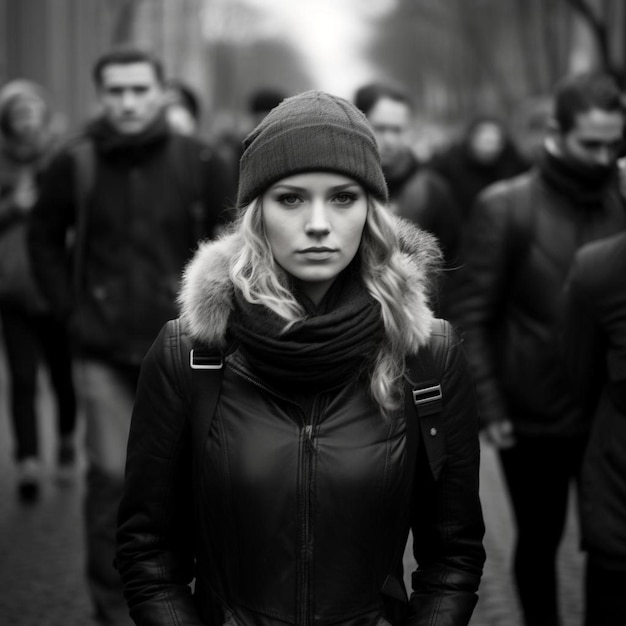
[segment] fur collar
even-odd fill
[[[233,232],[214,240],[201,243],[193,258],[186,266],[178,299],[181,320],[191,338],[224,349],[229,315],[232,309],[233,287],[229,277],[230,258],[240,245],[239,233]],[[441,264],[442,256],[436,238],[432,235],[414,226],[406,220],[394,217],[404,260],[410,267],[413,278],[407,290],[402,295],[403,303],[410,314],[410,322],[405,330],[407,353],[415,351],[429,340],[434,315],[428,305],[429,289]]]

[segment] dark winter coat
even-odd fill
[[[229,201],[228,194],[232,189],[226,169],[210,148],[194,139],[173,134],[166,128],[164,120],[160,120],[140,137],[120,137],[101,119],[88,129],[88,139],[94,146],[94,171],[92,184],[86,194],[85,206],[77,211],[76,148],[64,149],[52,162],[43,177],[40,200],[34,210],[29,243],[35,272],[43,292],[58,317],[69,317],[73,339],[78,353],[126,365],[138,365],[164,323],[176,315],[176,299],[181,273],[201,237],[211,234]],[[73,260],[69,260],[66,251],[68,237],[73,231],[74,235]]]
[[[593,423],[591,435],[583,463],[579,498],[583,544],[593,557],[607,566],[626,570],[626,232],[613,237],[586,245],[577,253],[570,277],[565,322],[564,345],[564,362],[571,376],[572,386]]]
[[[512,420],[516,432],[530,435],[577,436],[586,432],[587,424],[580,406],[573,398],[561,368],[559,337],[563,316],[563,289],[571,263],[578,248],[586,243],[626,229],[626,213],[616,187],[612,182],[603,187],[598,201],[590,204],[574,201],[551,183],[540,168],[514,179],[495,183],[479,197],[463,255],[466,260],[454,319],[459,321],[465,336],[477,386],[482,420],[486,422],[507,418]]]
[[[138,624],[164,625],[281,624],[384,624],[383,586],[387,577],[397,572],[407,537],[409,516],[415,533],[415,555],[421,566],[414,576],[409,625],[456,626],[467,624],[474,606],[484,558],[482,545],[483,523],[476,489],[479,454],[475,408],[466,401],[472,385],[460,344],[445,322],[432,322],[432,315],[423,303],[413,310],[425,342],[431,342],[437,366],[443,371],[444,399],[442,425],[445,432],[447,459],[435,489],[422,465],[420,485],[412,493],[410,485],[415,468],[405,472],[406,448],[404,412],[387,422],[370,399],[362,378],[316,394],[308,416],[288,389],[269,385],[262,372],[252,371],[238,351],[227,356],[220,398],[195,483],[192,479],[190,434],[190,368],[180,358],[173,323],[165,328],[144,362],[131,429],[125,493],[120,509],[117,559],[131,613]],[[181,309],[188,336],[183,336],[184,348],[199,340],[214,345],[223,342],[232,298],[227,266],[238,239],[233,235],[201,248],[189,269]],[[423,301],[423,293],[405,294],[409,301]],[[196,576],[194,597],[187,585]],[[420,285],[420,268],[416,266],[416,285]],[[426,463],[423,454],[418,454],[418,465]]]

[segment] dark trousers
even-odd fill
[[[25,311],[3,307],[0,311],[10,383],[10,404],[15,445],[15,457],[18,462],[27,457],[38,456],[39,448],[36,413],[36,399],[38,367],[42,359],[46,364],[55,398],[57,414],[57,431],[60,436],[72,435],[76,424],[76,399],[72,374],[72,364],[68,339],[65,328],[48,315],[31,314]]]
[[[577,478],[587,438],[518,437],[516,445],[500,452],[500,459],[516,523],[517,537],[514,552],[514,576],[526,626],[556,626],[560,624],[558,606],[558,588],[556,570],[557,551],[563,534],[567,512],[568,498],[573,481]]]
[[[586,570],[585,593],[586,597],[585,626],[624,626],[626,622],[626,562],[621,570],[605,568],[590,555],[587,560]]]

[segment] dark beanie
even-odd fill
[[[363,114],[347,100],[319,91],[309,91],[286,99],[271,111],[243,142],[244,151],[240,163],[238,206],[243,208],[274,183],[283,178],[308,171],[324,171],[340,173],[357,181],[378,199],[386,203],[388,195],[375,137],[369,123]]]

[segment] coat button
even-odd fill
[[[435,436],[437,435],[437,429],[434,427],[432,427],[429,432],[430,435],[434,437]]]

